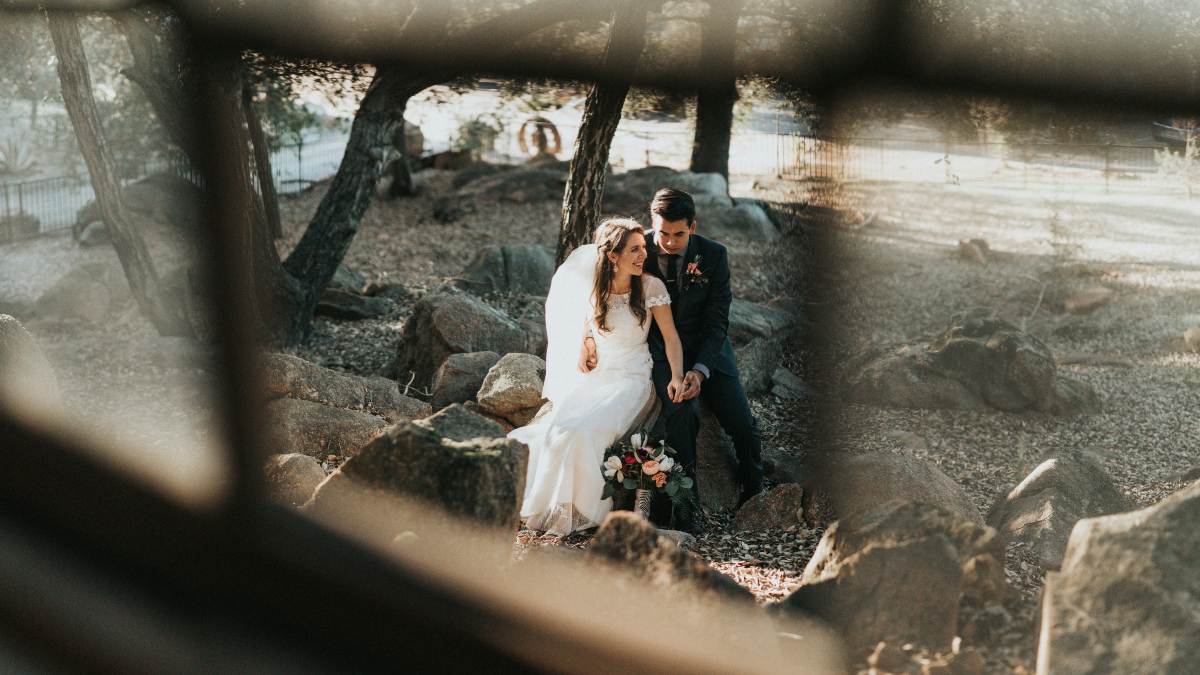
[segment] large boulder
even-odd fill
[[[866,514],[891,501],[929,504],[944,509],[968,521],[982,525],[984,521],[976,507],[961,486],[931,463],[911,455],[894,452],[872,452],[830,460],[825,474],[811,483],[814,488],[826,493],[837,518],[844,519]]]
[[[375,437],[388,425],[383,418],[369,413],[335,407],[315,402],[291,398],[280,398],[268,402],[266,408],[266,440],[269,452],[282,454],[299,453],[319,458],[331,454],[341,456],[351,456]]]
[[[863,653],[881,641],[911,642],[943,651],[957,632],[957,615],[964,596],[987,601],[1001,600],[1007,589],[1003,574],[1003,541],[993,529],[970,522],[942,509],[923,504],[890,503],[873,512],[833,523],[826,531],[802,577],[801,586],[781,603],[782,609],[818,616],[842,631],[852,649]]]
[[[506,419],[516,426],[524,426],[537,414],[545,401],[541,395],[546,368],[545,361],[535,355],[520,353],[510,353],[502,357],[488,372],[477,394],[477,400],[480,406],[489,413]]]
[[[733,580],[712,568],[696,555],[681,549],[670,536],[664,536],[647,520],[629,511],[613,511],[607,516],[586,550],[587,559],[621,566],[647,582],[651,587],[668,588],[683,585],[682,593],[714,594],[726,598],[752,603],[753,595]]]
[[[695,173],[686,171],[680,172],[661,166],[650,166],[610,176],[606,181],[602,204],[602,212],[629,216],[647,213],[651,197],[659,188],[672,187],[683,190],[692,195],[699,215],[706,214],[710,208],[733,208],[733,202],[728,193],[728,185],[724,177],[717,173]]]
[[[539,201],[561,201],[565,189],[567,176],[566,172],[557,165],[536,164],[497,171],[482,172],[459,189],[459,194],[465,197],[483,198],[492,200],[523,203]]]
[[[769,392],[774,385],[773,376],[783,357],[783,340],[760,337],[734,349],[735,359],[745,394],[752,396]]]
[[[779,308],[755,303],[735,298],[730,304],[728,334],[733,345],[745,345],[757,338],[770,339],[786,335],[794,325],[794,319],[791,314]]]
[[[453,403],[462,403],[474,399],[490,369],[500,360],[499,354],[490,351],[450,354],[436,370],[433,377],[431,405],[436,411]]]
[[[793,483],[785,483],[754,496],[737,511],[734,521],[735,528],[742,531],[764,531],[781,532],[790,527],[803,525],[803,510],[802,497],[803,491],[800,485]]]
[[[45,317],[80,319],[95,323],[109,320],[121,309],[130,306],[133,296],[121,266],[114,261],[83,263],[73,268],[46,290],[36,301],[35,308],[38,315]]]
[[[931,343],[870,350],[851,361],[844,379],[844,397],[851,402],[901,408],[992,408],[1011,412],[1031,410],[1064,416],[1098,409],[1098,397],[1088,384],[1059,375],[1051,352],[1042,342],[1004,321],[993,319],[970,319],[945,331]]]
[[[264,384],[269,397],[286,397],[319,403],[336,408],[367,412],[391,422],[421,418],[433,412],[429,405],[417,399],[401,394],[395,381],[380,377],[361,377],[333,371],[292,355],[277,353],[264,355],[261,362]]]
[[[479,250],[474,258],[453,282],[455,286],[477,294],[500,292],[507,293],[521,293],[543,296],[547,295],[555,267],[554,255],[548,247],[534,244],[517,245],[488,246]]]
[[[270,455],[264,465],[265,477],[268,493],[274,498],[282,503],[297,507],[301,506],[310,499],[318,486],[327,476],[319,463],[314,458],[298,453]]]
[[[455,441],[466,441],[478,438],[501,438],[505,436],[505,431],[497,422],[475,413],[457,403],[446,407],[434,415],[412,422],[415,424],[433,431],[443,438]]]
[[[721,427],[715,416],[704,408],[700,416],[700,427],[696,443],[696,482],[701,506],[713,511],[731,511],[737,504],[740,494],[740,486],[736,477],[736,454],[731,440]]]
[[[1023,542],[1036,552],[1044,569],[1058,569],[1073,527],[1080,519],[1122,512],[1129,508],[1127,501],[1117,489],[1097,459],[1089,453],[1075,450],[1062,450],[1045,455],[1016,487],[993,507],[987,521],[1010,540]]]
[[[362,517],[357,511],[361,491],[416,499],[444,513],[464,518],[479,525],[515,533],[519,523],[519,511],[524,489],[528,452],[523,444],[510,439],[476,437],[461,441],[443,437],[434,425],[405,422],[393,426],[340,466],[319,488],[307,508],[322,516]],[[411,528],[412,515],[398,506],[375,515],[388,532],[399,533]]]
[[[527,335],[520,325],[503,312],[491,307],[473,295],[450,288],[444,288],[423,298],[415,305],[412,316],[405,322],[396,358],[389,368],[389,374],[395,379],[408,382],[411,376],[416,387],[430,386],[434,372],[450,354],[484,351],[491,351],[501,354],[526,351]]]
[[[839,632],[852,655],[863,656],[880,641],[917,643],[937,651],[946,651],[955,634],[962,582],[962,573],[954,546],[942,535],[927,539],[872,546],[846,558],[820,578],[801,585],[780,603],[781,611],[822,619]]]
[[[739,200],[734,206],[713,206],[702,210],[698,209],[698,226],[704,234],[720,240],[741,239],[769,242],[778,240],[782,235],[762,206],[755,202]]]
[[[59,410],[62,402],[58,382],[53,369],[34,339],[17,319],[5,314],[0,314],[0,383],[0,407],[12,409]]]
[[[1151,507],[1132,512],[1081,520],[1075,525],[1059,572],[1048,572],[1044,592],[1037,673],[1194,673],[1200,660],[1200,578],[1195,567],[1200,555],[1200,484],[1193,484]]]

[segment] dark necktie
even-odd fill
[[[667,254],[667,261],[666,279],[668,288],[672,295],[680,290],[681,285],[679,265],[680,254]]]

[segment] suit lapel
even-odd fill
[[[688,266],[698,253],[699,241],[695,235],[691,235],[688,244],[680,264],[680,274],[681,280],[680,299],[684,297],[692,286],[690,277],[688,274]]]

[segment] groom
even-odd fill
[[[652,228],[644,270],[663,279],[671,297],[671,309],[683,348],[685,369],[683,401],[675,403],[667,393],[671,373],[662,336],[656,325],[651,327],[648,341],[653,362],[652,377],[656,391],[662,403],[667,443],[677,450],[684,467],[694,477],[701,402],[712,412],[733,441],[738,461],[737,477],[742,491],[738,506],[762,490],[762,465],[759,433],[747,401],[727,335],[731,300],[730,273],[726,249],[721,244],[696,234],[697,220],[693,198],[686,192],[671,187],[657,190],[650,205]],[[683,522],[684,529],[695,529],[697,522]]]

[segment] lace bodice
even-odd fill
[[[643,367],[644,358],[649,359],[646,340],[653,317],[648,311],[645,323],[639,324],[636,316],[630,308],[630,293],[610,295],[607,319],[608,331],[601,331],[596,328],[593,311],[589,318],[588,331],[595,339],[600,367],[608,368]],[[662,280],[652,276],[642,276],[644,305],[648,309],[656,306],[670,304],[670,297]]]

